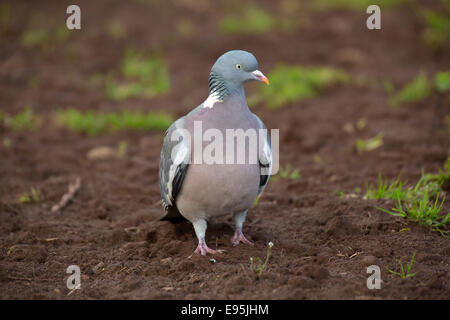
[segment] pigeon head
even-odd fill
[[[233,50],[225,53],[217,59],[211,70],[209,81],[209,85],[210,93],[217,93],[222,98],[230,94],[243,94],[243,84],[249,81],[257,80],[269,84],[268,78],[264,76],[264,74],[258,70],[258,63],[254,55],[248,52],[240,50]]]

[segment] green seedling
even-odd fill
[[[356,128],[360,131],[364,130],[366,128],[367,124],[367,120],[366,118],[362,118],[358,120],[356,124]]]
[[[291,170],[291,164],[289,163],[287,163],[284,169],[281,165],[279,169],[279,174],[275,177],[278,177],[284,179],[289,179],[293,180],[301,178],[300,177],[300,172],[298,168]]]
[[[250,257],[250,267],[251,269],[259,279],[263,272],[267,270],[268,262],[271,254],[271,250],[273,246],[273,242],[269,242],[267,245],[267,249],[266,258],[264,262],[264,264],[261,259],[257,257]]]
[[[10,256],[14,249],[14,246],[13,246],[9,248],[7,252],[7,256]]]
[[[390,104],[395,107],[402,103],[404,103],[420,101],[426,98],[431,94],[432,88],[431,84],[429,82],[427,76],[423,73],[419,73],[413,80],[408,83],[397,93],[390,97]]]
[[[421,35],[422,41],[425,45],[433,49],[437,49],[445,45],[450,39],[450,20],[448,14],[444,14],[431,10],[424,10],[421,12],[424,19],[426,26]]]
[[[22,45],[26,48],[39,48],[47,51],[52,49],[56,46],[60,44],[65,43],[70,37],[70,32],[65,25],[59,25],[61,26],[31,27],[22,33],[20,40]]]
[[[439,174],[427,174],[422,171],[421,177],[417,183],[412,187],[405,188],[405,183],[397,179],[390,183],[390,184],[379,176],[377,186],[366,186],[366,194],[365,199],[393,199],[395,207],[389,210],[379,207],[376,209],[395,216],[406,218],[423,225],[430,226],[432,230],[437,231],[443,236],[447,238],[448,231],[445,231],[440,228],[445,227],[450,217],[450,213],[442,215],[441,212],[445,199],[445,195],[442,191],[442,186],[450,181],[450,159],[447,159],[443,170],[439,170]]]
[[[133,50],[128,50],[122,63],[121,69],[122,75],[126,80],[126,82],[119,82],[114,79],[108,78],[105,83],[105,93],[108,98],[112,100],[119,101],[125,100],[129,98],[142,96],[147,98],[166,93],[170,90],[170,81],[168,69],[164,60],[161,56],[155,55],[148,56]]]
[[[57,112],[56,117],[57,121],[63,126],[73,131],[86,133],[90,135],[94,135],[112,131],[129,130],[137,131],[158,130],[164,130],[168,128],[173,121],[173,119],[170,115],[162,113],[145,113],[141,111],[124,111],[116,113],[108,113],[89,111],[84,113],[74,109],[70,108],[65,110],[61,110]]]
[[[378,206],[377,209],[392,215],[407,218],[420,224],[431,226],[435,230],[445,234],[445,231],[440,230],[440,227],[445,226],[450,217],[450,213],[448,213],[444,216],[439,215],[445,199],[440,200],[438,195],[433,202],[426,190],[421,198],[404,201],[398,200],[395,203],[395,207],[391,210],[387,210]]]
[[[343,191],[336,191],[336,194],[340,197],[338,198],[343,199],[347,196],[346,195]]]
[[[426,174],[422,171],[421,177],[417,183],[412,189],[408,189],[407,197],[408,199],[421,198],[425,192],[429,194],[431,198],[439,195],[441,190],[444,183],[450,181],[450,174],[447,167],[446,169],[448,171],[446,172],[440,169],[438,174]]]
[[[434,230],[440,232],[445,238],[448,231],[443,231],[440,227],[444,227],[450,218],[450,213],[443,215],[440,214],[445,198],[440,201],[441,189],[443,181],[448,181],[448,174],[444,174],[441,170],[441,174],[437,175],[426,174],[422,172],[422,176],[414,187],[403,189],[403,184],[398,182],[390,185],[385,193],[379,193],[381,196],[377,198],[393,199],[395,207],[389,210],[379,207],[376,209],[395,216],[403,217],[418,223],[429,226]]]
[[[446,71],[448,72],[440,72],[436,73],[435,78],[435,83],[436,89],[440,92],[445,92],[449,90],[450,90],[450,71]]]
[[[267,108],[275,109],[283,106],[287,104],[318,96],[323,90],[334,85],[341,84],[347,84],[350,80],[350,76],[346,73],[340,70],[329,67],[308,67],[280,65],[267,75],[271,81],[271,85],[266,87],[261,92],[263,99],[267,104]]]
[[[44,198],[40,190],[33,188],[31,188],[30,192],[25,192],[17,198],[17,203],[35,203],[40,202],[44,200]]]
[[[372,151],[382,146],[383,145],[383,141],[384,133],[380,131],[375,137],[364,140],[359,138],[356,141],[356,148],[359,155],[363,154],[363,153]]]
[[[42,47],[46,46],[49,41],[50,37],[49,32],[45,29],[39,28],[37,29],[32,29],[25,31],[22,35],[21,39],[21,43],[24,47],[28,48],[35,47]]]
[[[390,183],[388,183],[387,179],[382,178],[381,174],[378,174],[378,180],[377,185],[370,185],[366,184],[366,193],[364,199],[372,200],[383,199],[394,199],[392,200],[404,199],[406,192],[402,189],[405,183],[401,181],[397,178]]]
[[[399,260],[398,259],[398,263],[400,266],[400,272],[397,272],[390,269],[386,267],[387,270],[391,273],[398,276],[402,279],[404,280],[408,278],[410,278],[416,275],[416,273],[411,273],[412,266],[415,258],[416,252],[414,252],[413,256],[409,264],[406,269],[406,273],[405,270],[405,269],[401,261]]]
[[[6,115],[2,116],[5,127],[10,129],[14,132],[18,132],[22,131],[33,130],[37,128],[39,124],[39,117],[35,115],[30,107],[26,107],[23,111],[13,116]]]
[[[225,34],[259,34],[264,33],[273,29],[277,26],[277,19],[263,9],[257,5],[253,3],[253,4],[248,5],[241,10],[239,14],[233,14],[225,16],[221,21],[219,25],[221,32]]]

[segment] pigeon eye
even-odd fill
[[[237,70],[241,70],[242,66],[240,64],[236,64],[236,66],[235,66]]]

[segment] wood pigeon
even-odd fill
[[[243,234],[242,229],[248,210],[253,204],[256,198],[264,189],[268,182],[272,165],[272,153],[269,135],[263,122],[248,109],[243,84],[250,81],[255,80],[269,84],[269,80],[258,69],[258,63],[253,54],[240,50],[232,50],[219,57],[212,68],[209,77],[209,95],[205,101],[196,108],[173,123],[166,132],[160,157],[159,172],[159,185],[165,214],[160,220],[176,220],[185,218],[193,224],[198,241],[198,246],[194,252],[204,255],[207,253],[214,254],[222,251],[210,249],[205,242],[206,222],[210,217],[232,214],[235,222],[235,233],[232,239],[233,246],[241,242],[253,245]],[[265,133],[258,136],[256,161],[250,161],[250,153],[256,144],[246,143],[243,149],[237,149],[233,139],[225,139],[221,148],[216,150],[224,159],[228,156],[227,161],[209,163],[196,160],[196,156],[205,153],[212,138],[205,137],[207,130],[221,134],[217,136],[227,137],[227,133],[230,129],[248,133],[249,130]],[[244,163],[237,160],[244,150],[246,155]],[[202,130],[200,135],[195,132],[200,124]],[[195,147],[197,142],[201,148]]]

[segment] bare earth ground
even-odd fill
[[[162,213],[157,181],[158,164],[163,132],[121,132],[93,137],[46,125],[33,132],[12,133],[0,127],[0,138],[11,138],[11,147],[0,146],[0,299],[303,299],[448,299],[450,292],[449,272],[450,242],[430,229],[378,211],[375,205],[391,208],[390,202],[338,197],[336,190],[351,194],[356,186],[364,190],[365,182],[375,183],[379,172],[391,179],[402,173],[402,179],[415,183],[423,170],[435,173],[446,161],[450,140],[443,118],[449,111],[450,95],[436,94],[424,101],[391,108],[383,86],[341,86],[327,90],[320,97],[292,104],[276,111],[267,110],[262,103],[253,109],[270,128],[280,128],[280,162],[300,169],[301,179],[273,179],[256,206],[250,212],[243,231],[256,245],[231,247],[232,225],[230,217],[210,221],[206,242],[227,252],[215,257],[216,264],[201,256],[188,257],[197,245],[192,225],[154,221]],[[365,14],[356,12],[315,13],[294,33],[271,32],[256,36],[222,36],[215,28],[221,12],[185,1],[165,2],[159,5],[136,1],[78,1],[83,11],[82,29],[68,43],[50,52],[22,48],[17,40],[29,18],[36,12],[65,22],[65,1],[40,1],[39,5],[25,1],[11,1],[12,8],[20,12],[15,29],[0,38],[0,104],[2,112],[17,113],[30,104],[37,113],[45,115],[57,109],[72,106],[82,110],[94,109],[108,111],[127,109],[163,110],[179,117],[199,104],[207,96],[207,78],[210,67],[218,55],[230,49],[240,48],[254,53],[264,73],[280,62],[308,65],[331,65],[378,82],[389,79],[398,87],[422,70],[431,73],[449,68],[448,52],[433,52],[423,47],[419,40],[420,22],[409,9],[383,12],[382,31],[370,31],[365,28]],[[171,70],[172,92],[153,99],[136,98],[119,103],[108,102],[102,90],[88,85],[91,75],[118,68],[125,48],[130,45],[142,49],[156,48],[164,53]],[[88,161],[85,154],[93,147],[105,145],[115,146],[125,139],[129,146],[126,158],[103,161]],[[52,214],[50,209],[67,190],[67,186],[78,176],[83,180],[80,192],[62,212]],[[385,134],[383,147],[358,157],[354,139],[372,137],[382,130]],[[274,242],[268,270],[257,280],[249,267],[249,257],[265,257],[266,243]],[[107,19],[119,17],[130,33],[123,40],[110,40],[102,32]],[[387,272],[386,267],[397,269],[397,259],[408,263],[414,251],[418,253],[412,270],[418,275],[405,281]],[[366,267],[372,263],[382,267],[382,290],[369,290],[366,286]],[[68,295],[66,267],[79,264],[82,274],[82,288]],[[188,18],[196,23],[197,31],[187,40],[176,35],[174,20]],[[41,189],[46,200],[35,204],[16,204],[17,196],[32,187]],[[369,125],[360,133],[349,134],[342,129],[346,123],[354,124],[365,116]],[[36,86],[27,85],[32,77],[40,78]],[[447,201],[442,212],[449,212],[450,205]],[[314,155],[320,155],[322,163],[314,161]],[[248,93],[254,92],[258,86],[249,86]]]

